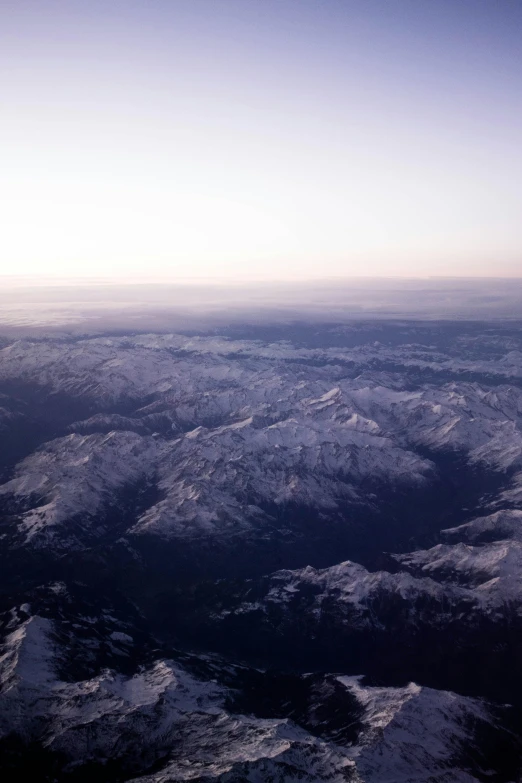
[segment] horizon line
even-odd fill
[[[334,283],[356,281],[378,282],[383,281],[416,281],[420,282],[449,281],[481,282],[490,281],[507,282],[511,281],[522,282],[522,275],[515,276],[491,275],[417,275],[335,275],[313,276],[297,279],[289,277],[276,277],[272,278],[248,277],[235,278],[140,275],[119,276],[99,275],[94,276],[68,277],[61,275],[5,274],[0,271],[0,283],[23,285],[88,285],[155,285],[159,284],[182,285],[208,285],[237,287],[243,285],[285,285],[290,284],[299,286],[317,283]]]

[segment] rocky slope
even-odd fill
[[[390,689],[363,685],[362,678],[330,675],[291,677],[226,665],[218,659],[199,659],[197,676],[190,656],[183,662],[157,657],[142,632],[135,630],[129,617],[122,619],[105,610],[102,618],[90,616],[77,588],[72,592],[61,582],[33,592],[32,601],[12,607],[6,615],[0,669],[1,692],[0,727],[4,773],[10,764],[30,764],[30,753],[22,762],[17,742],[40,743],[40,780],[80,780],[82,774],[100,777],[112,772],[119,779],[136,778],[143,781],[219,780],[224,781],[382,781],[458,781],[472,783],[483,778],[483,739],[498,743],[514,763],[518,742],[510,730],[502,727],[502,711],[485,702],[414,685]],[[68,640],[72,633],[81,639],[75,662]],[[129,669],[125,674],[118,671],[118,658],[125,658]],[[463,768],[454,772],[457,759]]]

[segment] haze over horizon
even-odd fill
[[[522,157],[519,144],[522,127],[522,4],[507,0],[441,0],[437,2],[308,0],[145,2],[21,0],[3,3],[0,12],[0,64],[5,75],[1,113],[4,158],[0,186],[0,272],[4,283],[12,276],[115,279],[272,280],[366,277],[520,277],[522,273]]]

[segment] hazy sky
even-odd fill
[[[360,275],[477,275],[522,276],[522,0],[56,0],[0,0],[0,210],[0,271],[4,274],[212,277],[295,278]]]

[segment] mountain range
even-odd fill
[[[522,634],[522,331],[517,323],[370,321],[346,324],[235,325],[198,333],[35,334],[21,339],[5,337],[0,353],[0,582],[1,638],[0,767],[6,780],[17,780],[23,772],[41,781],[252,781],[359,781],[363,783],[514,783],[522,779]]]

